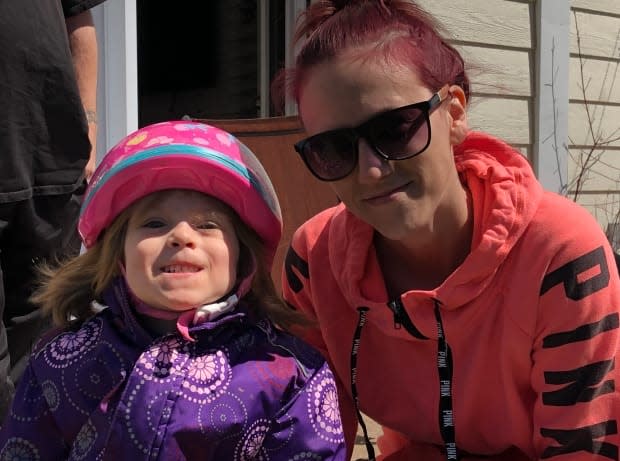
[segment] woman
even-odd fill
[[[296,232],[286,262],[282,285],[286,300],[317,323],[305,333],[305,338],[326,354],[339,380],[340,402],[348,447],[351,451],[358,420],[365,431],[362,412],[382,425],[384,434],[377,443],[384,460],[523,460],[556,459],[563,461],[618,459],[620,399],[614,362],[618,352],[620,295],[613,253],[597,223],[586,210],[560,196],[544,191],[523,156],[498,139],[468,129],[467,109],[471,86],[461,56],[442,36],[434,20],[414,3],[406,0],[327,0],[313,3],[300,19],[296,36],[303,40],[294,68],[279,76],[295,96],[308,137],[294,146],[311,172],[320,180],[328,181],[343,203],[312,218]]]

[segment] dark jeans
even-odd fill
[[[80,241],[77,231],[77,221],[84,188],[80,187],[75,193],[67,195],[38,196],[31,199],[17,202],[0,204],[0,311],[3,321],[0,325],[0,418],[4,419],[8,407],[12,399],[14,388],[25,368],[33,345],[50,323],[29,300],[37,281],[36,266],[43,261],[54,262],[56,257],[78,255],[80,248]]]

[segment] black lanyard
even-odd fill
[[[437,363],[439,375],[439,428],[443,439],[446,452],[446,460],[451,461],[460,461],[460,457],[456,443],[453,413],[452,390],[452,379],[453,371],[451,350],[446,340],[439,308],[439,302],[435,299],[435,315],[437,323],[438,337],[438,344]],[[362,429],[369,460],[374,461],[375,455],[373,447],[368,437],[368,433],[359,406],[357,386],[357,360],[361,338],[361,332],[366,322],[366,318],[369,307],[358,307],[359,317],[354,336],[351,354],[351,390],[358,421]],[[388,303],[389,307],[395,314],[395,323],[405,325],[408,332],[414,337],[426,339],[413,325],[400,300]]]
[[[369,461],[375,461],[375,456],[374,449],[369,439],[367,429],[360,410],[359,407],[358,393],[356,384],[357,382],[357,360],[361,338],[361,333],[366,321],[366,316],[369,309],[368,307],[358,307],[359,317],[354,336],[350,360],[351,376],[351,390],[358,421],[362,429],[363,433]]]
[[[456,444],[453,414],[452,389],[452,376],[453,372],[451,351],[445,337],[442,321],[439,308],[440,304],[438,300],[434,300],[435,304],[435,315],[437,324],[438,336],[438,345],[437,362],[439,377],[439,427],[446,451],[447,461],[460,460],[458,449]],[[405,327],[411,336],[418,339],[428,339],[415,326],[409,317],[404,307],[400,298],[389,302],[388,306],[392,311],[394,315],[395,328]]]
[[[435,299],[435,315],[437,324],[438,336],[438,346],[437,363],[440,383],[439,404],[439,426],[446,450],[447,460],[460,460],[458,449],[456,444],[453,412],[452,389],[453,368],[451,351],[445,337],[439,306],[439,302]]]

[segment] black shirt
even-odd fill
[[[90,149],[87,124],[75,77],[64,17],[76,15],[100,3],[105,0],[0,0],[0,203],[24,200],[33,196],[70,193],[82,183],[83,169],[88,160]]]

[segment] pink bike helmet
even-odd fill
[[[124,210],[137,200],[153,192],[169,189],[187,189],[202,192],[218,199],[235,210],[241,219],[260,236],[265,245],[267,264],[272,263],[282,232],[282,219],[278,200],[270,180],[261,164],[252,152],[232,135],[220,129],[205,124],[185,121],[170,121],[147,126],[129,135],[109,151],[97,168],[88,186],[79,217],[78,229],[85,247],[89,248],[93,246],[104,229]]]

